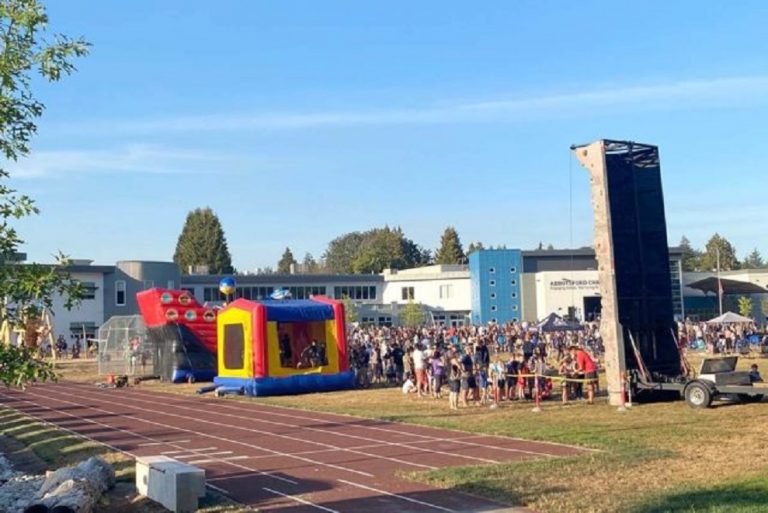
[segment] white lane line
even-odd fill
[[[249,417],[219,412],[210,412],[218,416],[231,417],[238,419],[246,419],[250,422],[256,422],[311,431],[329,435],[360,440],[374,443],[373,445],[347,448],[325,443],[302,439],[297,440],[307,443],[319,445],[326,447],[335,447],[341,451],[346,451],[378,459],[387,460],[402,464],[430,469],[435,469],[436,467],[388,456],[364,453],[357,449],[383,446],[398,447],[418,442],[408,442],[398,443],[375,439],[363,436],[293,424],[271,421],[265,419]],[[448,453],[422,447],[419,451],[435,454],[493,464],[500,463],[496,460],[464,454]],[[195,408],[184,406],[175,401],[167,406],[187,410],[200,411],[199,406]],[[130,394],[134,396],[132,400],[140,402],[148,402],[137,398],[136,395],[146,396],[138,391]],[[425,440],[419,443],[425,443],[444,440],[428,436],[429,440]],[[274,434],[281,437],[296,440],[296,438],[281,434]],[[517,452],[530,452],[516,449],[508,449]],[[267,412],[267,414],[281,416],[286,415]],[[399,432],[399,434],[409,436],[411,433]],[[234,411],[242,412],[241,408]],[[481,444],[474,444],[484,448]]]
[[[338,511],[316,504],[296,496],[291,495],[268,488],[262,486],[262,489],[270,493],[281,496],[300,503],[309,506],[325,511],[329,513],[339,513]]]
[[[265,432],[272,436],[334,449],[339,451],[348,452],[372,458],[391,461],[400,464],[433,470],[437,468],[431,465],[423,464],[392,457],[367,453],[348,448],[326,443],[299,438],[279,433]],[[351,438],[393,446],[398,446],[398,444],[349,434],[337,433],[315,428],[249,417],[218,412],[210,413],[217,416],[233,417],[240,420],[244,419],[250,422],[259,422],[265,424],[318,432],[327,435],[334,435]],[[194,408],[172,403],[164,405],[169,407],[194,411],[199,415],[200,407]],[[149,401],[137,398],[136,395],[145,396],[138,393],[132,393],[130,398],[125,399],[143,403],[156,404],[157,401]],[[466,455],[455,455],[467,459],[472,459],[488,463],[496,463],[495,461]],[[230,428],[265,434],[264,431],[234,425]],[[197,422],[207,422],[198,417]],[[440,453],[436,451],[426,450],[428,452]]]
[[[454,510],[406,496],[371,487],[357,483],[351,482],[346,480],[338,479],[338,481],[348,485],[360,488],[380,494],[394,497],[413,503],[450,513],[459,513]]]
[[[320,466],[331,468],[372,478],[373,474],[341,466],[301,457],[255,445],[199,431],[184,428],[146,419],[129,414],[122,414],[98,408],[88,407],[96,410],[164,428],[193,434],[199,437],[203,437],[238,445],[271,453],[277,456],[284,456]],[[188,422],[189,417],[171,413],[134,406],[130,406],[134,410],[142,411],[157,415],[162,415],[179,418]],[[196,418],[194,422],[211,424],[221,429],[222,424]],[[92,397],[85,397],[70,393],[65,396],[92,400]],[[246,428],[239,428],[244,430],[267,435],[272,434]],[[68,401],[54,398],[53,400],[80,406],[82,405]],[[264,474],[276,478],[280,478],[265,472]],[[54,395],[49,388],[48,393]],[[37,397],[45,398],[50,396],[41,396]],[[229,426],[235,429],[239,426]],[[147,401],[135,400],[141,402],[149,402]],[[297,483],[292,481],[293,485]],[[256,471],[254,469],[247,470]]]
[[[43,399],[49,399],[54,401],[94,410],[113,415],[157,425],[161,427],[173,429],[180,431],[184,431],[194,434],[198,434],[193,431],[175,427],[170,425],[153,422],[91,406],[85,406],[81,404],[70,401],[54,398],[49,395],[44,395],[34,394],[28,390],[23,393]],[[297,481],[267,472],[262,471],[241,465],[236,463],[219,460],[223,463],[263,476],[267,477],[294,485],[300,484]],[[96,422],[89,419],[82,418],[83,421],[98,424],[110,430],[124,432],[134,437],[140,438],[152,441],[155,441],[150,437],[123,429]],[[45,406],[42,406],[56,412],[70,417],[81,418],[75,415]],[[135,458],[135,455],[126,451],[115,448],[107,444],[102,444],[115,450],[129,455]],[[96,439],[81,435],[83,438],[101,443]],[[23,400],[35,406],[39,405],[27,400]],[[167,444],[173,448],[173,444]]]
[[[283,438],[296,442],[305,443],[377,459],[394,461],[401,464],[434,470],[434,466],[423,464],[356,451],[346,448],[276,433],[235,425],[229,425],[228,428],[271,437]],[[201,432],[195,432],[200,436],[213,438],[251,447],[277,455],[301,460],[312,464],[325,466],[368,477],[374,477],[373,474],[341,466],[309,459],[289,453],[274,450],[238,441],[232,440]],[[219,428],[223,425],[219,422],[210,421],[200,418],[200,409],[166,404],[166,408],[172,407],[187,410],[194,410],[199,416],[194,420],[198,423],[210,424]],[[133,410],[144,411],[155,414],[188,419],[187,416],[170,413],[164,410],[156,410],[130,405]],[[128,398],[123,397],[123,401],[132,401],[140,403],[157,404],[157,401],[148,401],[134,397]],[[283,427],[301,427],[288,424],[272,422],[266,422]],[[254,423],[257,419],[229,415],[240,419],[244,419]],[[144,422],[154,423],[154,421],[136,418]],[[67,395],[84,399],[84,397],[69,394]],[[183,430],[183,428],[174,428]]]
[[[190,441],[188,440],[177,440],[175,441],[172,440],[168,441],[163,441],[153,442],[138,444],[139,447],[149,446],[153,446],[169,444],[176,444],[187,443]],[[72,421],[74,420],[73,418]]]
[[[310,412],[292,407],[277,405],[257,405],[247,408],[243,407],[239,408],[233,405],[220,405],[223,407],[240,411],[248,411],[265,414],[294,418],[305,421],[328,422],[343,425],[345,424],[337,418],[352,418],[360,421],[375,422],[393,426],[412,427],[426,429],[435,429],[465,435],[466,437],[467,432],[449,428],[436,428],[422,425],[405,423],[341,413]],[[586,452],[602,452],[602,450],[563,443],[525,439],[503,435],[490,435],[477,434],[466,438],[483,437],[491,437],[509,441],[517,441],[542,445],[548,445],[559,446]],[[396,429],[391,429],[374,426],[361,425],[357,427],[399,434],[405,434],[448,441],[453,440],[459,440],[459,438],[453,439],[418,434]],[[313,413],[326,416],[326,418],[274,412],[275,409],[308,414]],[[204,401],[214,405],[219,402],[205,398]],[[470,444],[484,447],[482,444]],[[165,395],[175,395],[166,393]]]
[[[207,459],[195,460],[187,462],[187,463],[192,465],[197,464],[212,463],[222,461],[228,462],[231,461],[236,461],[248,459],[250,458],[247,456],[235,456],[233,457],[229,457],[218,459]]]
[[[197,458],[202,456],[209,457],[214,456],[229,455],[234,453],[231,451],[217,451],[215,452],[209,452],[201,453],[187,454],[176,456],[177,458],[182,459],[193,458]]]

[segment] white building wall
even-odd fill
[[[403,298],[403,288],[414,288],[414,302],[419,303],[432,309],[448,311],[471,311],[471,281],[469,277],[449,278],[440,278],[417,280],[402,279],[398,277],[396,281],[388,281],[384,283],[383,298],[383,304],[405,304],[409,301]]]
[[[53,299],[53,312],[54,336],[64,335],[66,340],[70,342],[70,327],[72,323],[93,323],[97,329],[105,322],[104,315],[104,276],[102,272],[94,273],[79,272],[70,274],[71,278],[82,282],[95,284],[94,299],[82,299],[79,306],[70,311],[66,310],[64,298],[56,294]]]
[[[539,319],[553,312],[563,316],[568,315],[568,309],[571,305],[576,308],[576,314],[579,319],[584,319],[584,297],[599,296],[599,276],[597,270],[585,270],[581,271],[550,271],[536,273],[536,309]]]

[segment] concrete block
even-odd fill
[[[174,513],[192,513],[198,510],[198,499],[206,495],[205,486],[205,473],[203,469],[162,456],[137,458],[136,475],[136,485],[139,493],[159,503]]]

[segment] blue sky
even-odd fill
[[[587,173],[571,158],[568,146],[601,138],[628,139],[660,145],[670,243],[677,243],[684,233],[699,247],[716,230],[734,243],[741,258],[755,246],[768,257],[768,244],[764,235],[768,128],[768,2],[746,1],[723,4],[695,2],[435,1],[330,1],[114,2],[72,0],[48,3],[52,29],[92,41],[92,54],[78,63],[79,73],[56,85],[39,84],[39,95],[48,106],[30,158],[13,166],[13,185],[36,198],[43,215],[19,223],[29,258],[47,262],[56,251],[106,264],[121,259],[171,259],[187,211],[199,206],[212,206],[222,220],[236,267],[242,271],[275,264],[286,245],[300,258],[308,251],[319,258],[329,240],[342,233],[388,224],[402,226],[408,236],[425,247],[436,248],[445,225],[455,225],[463,241],[531,249],[541,241],[560,247],[590,245],[592,226]]]

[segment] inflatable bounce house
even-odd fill
[[[239,298],[218,312],[218,376],[213,380],[217,386],[253,396],[286,395],[348,389],[354,387],[354,376],[348,367],[344,306],[341,302],[314,295],[310,300],[274,300],[252,301]]]
[[[217,310],[201,306],[189,292],[155,288],[137,293],[137,302],[142,316],[147,327],[147,342],[153,357],[153,373],[162,379],[176,383],[183,382],[212,381],[217,371]]]

